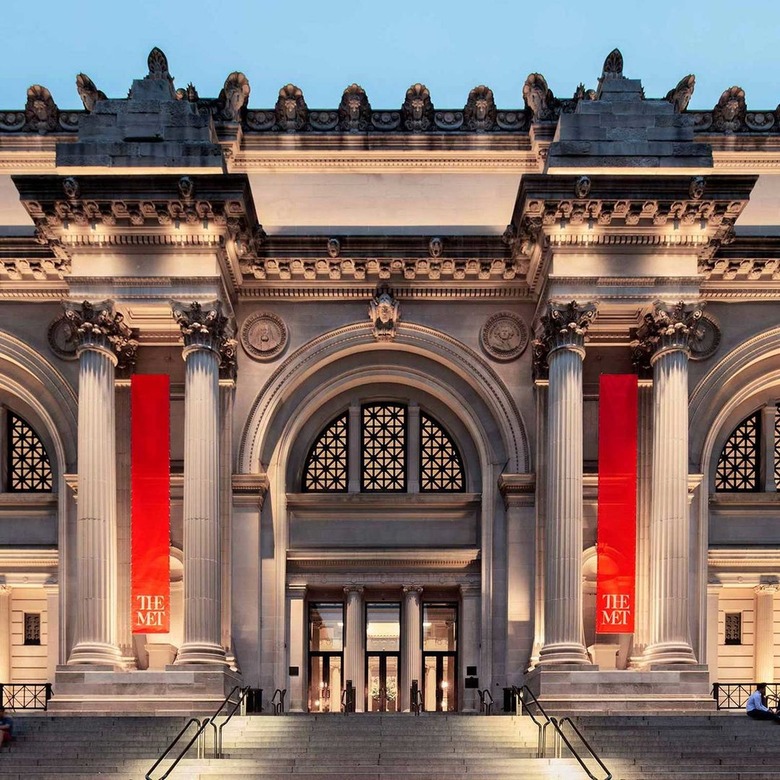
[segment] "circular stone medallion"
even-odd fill
[[[510,312],[500,312],[490,317],[482,328],[480,340],[484,351],[495,360],[502,361],[508,361],[513,360],[520,356],[526,348],[529,340],[529,333],[525,322],[518,316]]]
[[[241,329],[241,342],[244,349],[251,358],[260,361],[267,361],[272,360],[281,354],[287,345],[288,337],[287,329],[282,319],[271,313],[259,313],[250,316],[244,323]]]
[[[710,357],[717,351],[721,337],[720,330],[716,322],[712,318],[704,313],[695,324],[690,344],[690,359],[699,361],[704,360]]]
[[[62,359],[67,360],[77,360],[77,335],[76,330],[72,322],[63,315],[61,315],[53,320],[49,327],[47,335],[50,347],[55,354]]]

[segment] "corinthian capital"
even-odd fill
[[[683,301],[673,304],[660,301],[656,301],[649,312],[644,315],[643,322],[637,330],[632,345],[633,352],[632,359],[635,367],[640,374],[645,374],[660,355],[673,351],[683,351],[689,354],[692,338],[694,337],[697,323],[702,315],[704,302],[687,304]]]
[[[549,301],[545,313],[540,320],[536,338],[533,343],[534,353],[534,376],[538,378],[546,377],[548,370],[548,360],[551,353],[559,349],[571,349],[581,351],[584,355],[584,341],[587,331],[597,312],[597,304],[593,302],[581,303],[574,301],[566,303],[553,301]]]
[[[179,325],[184,338],[185,347],[199,347],[209,349],[219,353],[224,339],[231,336],[228,326],[228,318],[223,315],[221,302],[217,300],[205,303],[193,302],[188,303],[176,301],[171,302],[174,317]]]
[[[126,324],[122,314],[114,311],[113,301],[107,300],[98,303],[64,301],[65,317],[70,322],[77,339],[77,353],[87,349],[107,350],[115,356],[117,367],[121,369],[131,369],[135,362],[138,346],[137,333]]]

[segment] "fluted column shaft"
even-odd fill
[[[363,586],[351,586],[344,589],[347,598],[346,609],[346,625],[344,655],[344,681],[351,680],[355,693],[355,711],[362,712],[365,708],[365,630],[364,621]]]
[[[403,605],[402,657],[400,667],[400,699],[402,711],[409,712],[411,707],[410,688],[413,680],[418,680],[420,690],[422,690],[422,648],[421,621],[421,598],[422,588],[417,586],[408,586],[403,589],[404,600]]]
[[[121,662],[117,639],[116,613],[117,585],[116,468],[115,413],[115,367],[118,359],[100,334],[92,338],[85,338],[79,346],[78,471],[78,509],[76,535],[76,572],[78,596],[77,617],[77,641],[68,660],[70,664],[108,664],[119,666]]]
[[[585,354],[581,339],[573,338],[553,348],[548,357],[549,370],[547,443],[546,531],[545,536],[545,608],[544,612],[545,642],[540,654],[540,663],[589,663],[583,640],[581,570],[583,535],[582,478],[583,436],[582,363]]]
[[[650,644],[645,653],[646,662],[654,664],[696,663],[691,644],[689,624],[688,584],[690,559],[689,548],[688,461],[688,349],[683,327],[678,329],[678,337],[670,332],[652,358],[654,390],[653,446],[650,533],[650,576],[652,600],[651,608]]]
[[[184,513],[184,641],[176,660],[176,664],[199,663],[225,663],[225,651],[221,643],[221,531],[219,508],[219,355],[208,340],[185,342],[184,356],[185,362],[184,487],[183,507]]]
[[[779,585],[760,585],[755,588],[755,623],[754,627],[755,665],[755,681],[760,682],[774,683],[774,598]]]

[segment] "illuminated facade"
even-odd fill
[[[55,709],[174,710],[210,705],[237,681],[266,690],[285,689],[291,710],[338,711],[349,680],[358,711],[408,711],[415,680],[427,710],[475,710],[478,687],[494,692],[525,680],[552,706],[610,707],[707,709],[711,681],[775,680],[780,552],[776,513],[780,466],[780,262],[777,111],[748,112],[742,90],[731,87],[711,111],[687,110],[695,80],[687,76],[664,98],[646,98],[639,81],[624,77],[620,52],[609,54],[596,88],[558,100],[540,74],[530,74],[522,90],[523,108],[498,110],[488,87],[475,87],[462,110],[436,110],[424,85],[410,86],[400,110],[374,110],[358,85],[348,86],[337,109],[313,110],[294,84],[281,88],[275,108],[249,108],[250,85],[243,73],[231,73],[216,100],[174,86],[163,52],[152,50],[148,75],[133,82],[128,99],[107,98],[83,73],[77,83],[84,110],[61,111],[43,86],[31,86],[25,110],[0,113],[0,434],[4,441],[0,503],[0,624],[0,682],[53,681]],[[599,375],[639,375],[635,625],[633,633],[595,634]],[[130,383],[134,373],[170,376],[170,632],[132,634]]]

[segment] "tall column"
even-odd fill
[[[461,669],[459,687],[461,706],[463,712],[478,712],[477,690],[464,688],[463,681],[466,675],[467,667],[472,666],[476,667],[479,675],[480,598],[480,590],[477,584],[460,585],[462,611],[460,632],[462,640],[460,656]],[[490,681],[485,681],[484,687],[490,686]]]
[[[719,613],[719,599],[722,586],[720,583],[709,583],[707,587],[707,651],[706,660],[708,667],[710,684],[718,681]]]
[[[597,312],[594,304],[579,305],[575,302],[565,304],[550,302],[547,313],[542,319],[542,337],[536,341],[537,370],[541,369],[545,356],[548,370],[546,521],[545,528],[545,642],[540,653],[540,664],[565,663],[588,664],[589,660],[584,646],[582,606],[583,507],[582,500],[583,434],[582,363],[585,356],[584,339],[588,327]]]
[[[288,585],[287,590],[287,614],[289,629],[289,666],[291,670],[297,669],[297,673],[288,677],[288,699],[290,712],[306,712],[306,692],[304,687],[305,669],[307,628],[305,610],[306,585]]]
[[[0,585],[0,683],[7,683],[11,682],[11,611],[10,607],[11,593],[11,588],[5,585]]]
[[[639,330],[638,338],[649,356],[653,372],[654,394],[652,474],[650,532],[650,582],[651,602],[650,643],[644,655],[648,664],[696,664],[691,644],[689,621],[689,603],[690,529],[688,491],[688,364],[690,339],[697,319],[701,316],[701,308],[678,303],[672,307],[658,301]]]
[[[115,366],[132,364],[138,344],[120,314],[114,314],[111,300],[97,304],[66,304],[66,315],[73,325],[78,337],[79,377],[78,440],[78,502],[76,536],[77,625],[76,638],[68,663],[121,665],[116,623],[117,577],[115,378]]]
[[[343,588],[347,598],[346,609],[346,623],[344,657],[344,671],[343,676],[345,688],[347,680],[351,680],[355,691],[355,711],[362,712],[365,708],[365,635],[363,597],[364,587],[353,585]]]
[[[422,668],[421,600],[422,587],[416,586],[405,586],[403,590],[403,611],[402,653],[400,675],[400,695],[401,709],[406,712],[410,711],[410,687],[414,679],[418,680],[419,689],[423,691]]]
[[[227,659],[232,668],[237,668],[231,629],[232,623],[232,497],[233,407],[235,391],[235,382],[232,378],[224,379],[220,380],[220,460],[219,464],[220,476],[220,516],[222,520],[222,559],[221,563],[222,579],[222,610],[221,645],[227,650]]]
[[[774,683],[774,668],[775,664],[774,653],[774,596],[780,587],[776,584],[763,584],[754,588],[755,595],[755,613],[754,636],[755,662],[755,680],[760,682]]]
[[[220,301],[214,301],[207,304],[173,302],[173,312],[184,336],[185,385],[183,528],[184,532],[184,639],[175,664],[225,664],[226,656],[222,641],[221,525],[220,521],[219,372],[229,333],[226,317],[222,314]]]

